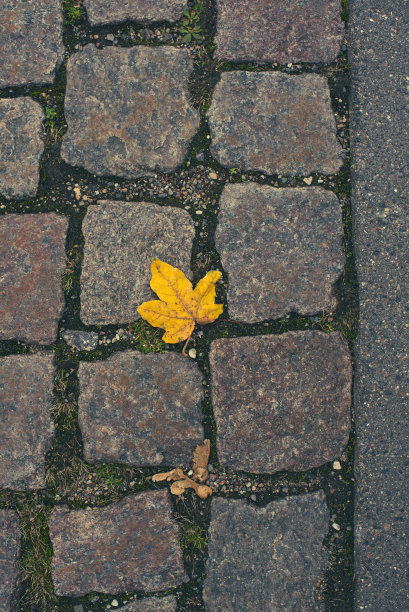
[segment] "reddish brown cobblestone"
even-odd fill
[[[334,174],[339,170],[343,162],[341,147],[337,140],[334,116],[332,110],[327,79],[320,75],[311,74],[291,75],[275,72],[256,72],[235,71],[223,73],[215,88],[208,116],[211,134],[211,152],[221,165],[249,170],[258,170],[269,174],[306,175],[313,173]]]
[[[42,137],[42,123],[44,116],[41,106],[30,98],[25,97],[14,99],[0,99],[0,194],[9,199],[21,199],[36,196],[39,179],[39,169],[40,159],[44,149],[44,143]]]
[[[50,445],[55,429],[50,413],[55,369],[52,353],[31,355],[14,355],[0,358],[0,487],[20,490],[37,489],[45,486],[45,455]]]
[[[217,0],[218,13],[215,56],[222,60],[289,63],[304,62],[332,62],[339,53],[344,33],[344,25],[341,19],[341,0],[292,0],[288,2],[281,0],[243,0]]]
[[[220,201],[220,211],[216,233],[216,247],[221,256],[221,262],[228,275],[228,303],[230,316],[236,320],[253,322],[281,317],[292,311],[305,315],[331,310],[335,301],[332,295],[333,285],[342,273],[345,261],[343,250],[343,231],[341,207],[337,197],[330,191],[315,187],[287,189],[278,189],[268,186],[250,183],[225,186]]]
[[[91,25],[97,25],[120,22],[127,20],[133,20],[147,23],[165,20],[170,21],[174,21],[180,18],[187,5],[187,0],[123,0],[119,2],[116,0],[84,0],[84,5],[87,11],[87,15]]]
[[[202,378],[196,365],[179,354],[143,355],[137,352],[126,351],[112,356],[106,361],[80,364],[79,371],[80,388],[79,407],[79,420],[83,437],[85,458],[89,461],[117,462],[143,466],[164,464],[173,466],[190,462],[195,446],[203,441],[200,406],[203,395]]]
[[[0,339],[10,339],[14,338],[44,344],[49,344],[56,340],[58,321],[62,313],[63,303],[62,278],[65,261],[65,240],[68,223],[67,219],[52,213],[48,214],[26,214],[22,215],[12,214],[0,218],[0,302],[2,306],[2,314],[0,318]]]
[[[63,60],[64,52],[62,37],[63,18],[60,0],[2,0],[0,7],[0,87],[16,86],[28,84],[53,83],[55,71]]]
[[[17,513],[11,510],[6,510],[0,509],[0,608],[1,612],[13,612],[17,609],[17,603],[21,585],[20,573],[18,563],[20,554],[21,540],[18,517]]]
[[[308,612],[324,610],[323,602],[318,599],[317,581],[323,579],[328,556],[322,545],[328,530],[329,515],[323,491],[275,501],[262,508],[251,505],[244,500],[222,499],[213,498],[211,510],[212,517],[209,536],[209,551],[203,597],[207,609],[213,612],[233,612],[241,610],[296,612]]]
[[[168,491],[161,490],[145,492],[125,498],[119,502],[103,508],[89,508],[82,510],[71,510],[66,506],[54,508],[50,520],[50,536],[53,547],[52,574],[56,595],[79,596],[92,592],[113,593],[138,590],[155,591],[175,587],[187,581],[179,541],[179,527],[173,518]]]
[[[215,340],[211,345],[210,358],[214,411],[217,429],[217,449],[220,462],[229,468],[260,473],[274,472],[282,470],[300,471],[319,466],[340,456],[348,440],[350,425],[351,382],[352,376],[350,356],[346,343],[338,333],[309,332],[289,332],[281,335],[248,337]]]

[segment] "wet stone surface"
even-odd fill
[[[173,171],[183,160],[189,145],[199,126],[199,114],[191,105],[188,98],[188,79],[192,70],[192,63],[186,51],[168,47],[153,48],[140,46],[128,49],[112,47],[99,50],[93,45],[87,45],[83,50],[70,58],[67,67],[67,88],[65,102],[65,115],[68,125],[68,130],[63,139],[61,154],[64,160],[70,164],[82,167],[96,175],[115,175],[132,178],[149,174],[156,170],[167,172]]]
[[[81,320],[87,325],[102,324],[128,323],[140,318],[136,308],[144,301],[158,298],[150,289],[151,267],[152,259],[158,258],[181,269],[187,276],[191,277],[190,266],[191,250],[194,237],[194,226],[189,214],[183,210],[144,202],[134,203],[101,201],[97,206],[93,205],[89,207],[83,225],[83,231],[85,242],[81,281]]]
[[[238,185],[227,185],[222,193],[216,236],[216,247],[221,257],[222,264],[229,277],[228,294],[229,315],[234,319],[249,322],[253,322],[281,317],[292,311],[305,315],[331,309],[334,299],[331,294],[333,285],[342,272],[345,260],[342,249],[343,241],[343,229],[340,203],[334,193],[315,187],[281,189],[250,183]]]
[[[147,598],[141,600],[134,601],[120,609],[124,612],[176,612],[176,599],[173,595],[161,598],[157,597]]]
[[[261,0],[255,5],[254,0],[217,0],[218,13],[215,56],[222,60],[289,63],[302,62],[332,62],[339,53],[344,33],[344,26],[341,16],[341,0],[299,0],[288,2],[280,0]]]
[[[90,363],[82,362],[79,367],[80,394],[79,401],[79,419],[84,445],[85,460],[123,463],[142,466],[163,464],[175,466],[190,462],[195,446],[203,441],[200,406],[203,395],[202,378],[197,366],[178,354],[143,355],[136,352],[126,351],[112,356],[105,361]]]
[[[322,579],[328,555],[323,549],[322,542],[327,533],[329,516],[323,492],[319,492],[275,501],[262,508],[253,506],[242,500],[213,499],[211,509],[211,523],[209,535],[209,554],[203,596],[207,609],[214,611],[253,610],[278,610],[288,612],[308,612],[325,609],[318,599],[317,580]]]
[[[77,350],[81,350],[90,351],[96,348],[98,344],[98,333],[94,332],[86,332],[78,330],[66,330],[62,332],[62,336],[67,343],[73,348]]]
[[[0,610],[7,612],[12,612],[17,609],[17,600],[20,589],[20,574],[18,564],[20,553],[21,537],[19,527],[19,522],[17,513],[11,510],[6,510],[0,509]]]
[[[2,0],[0,7],[0,87],[15,86],[30,84],[53,83],[55,71],[63,60],[64,52],[62,37],[63,18],[60,0],[6,0]]]
[[[8,199],[20,199],[36,196],[39,180],[39,169],[40,159],[44,149],[44,143],[42,139],[42,123],[44,116],[41,106],[30,98],[23,97],[15,99],[0,99],[0,194]]]
[[[336,138],[336,127],[331,105],[328,83],[325,77],[313,74],[291,75],[270,72],[262,73],[235,71],[223,73],[215,88],[208,116],[211,134],[211,153],[221,165],[249,170],[258,170],[269,174],[306,175],[316,172],[324,174],[335,174],[343,164],[342,149]]]
[[[172,516],[171,505],[167,490],[143,492],[138,495],[126,497],[119,502],[103,508],[88,508],[84,510],[71,510],[64,506],[55,508],[51,515],[49,525],[54,554],[52,562],[52,576],[57,595],[78,596],[92,592],[113,593],[140,590],[155,591],[175,587],[187,581],[179,541],[179,528]]]
[[[127,20],[133,20],[146,23],[165,20],[170,22],[178,20],[181,16],[187,5],[187,0],[128,0],[119,2],[116,0],[84,0],[84,5],[87,12],[88,19],[92,25],[97,25],[120,22]]]
[[[67,219],[54,213],[42,214],[8,215],[0,218],[0,302],[2,306],[2,313],[0,319],[0,339],[10,339],[14,338],[44,344],[48,344],[56,340],[58,321],[61,315],[63,306],[62,277],[65,261],[65,240],[68,223]]]
[[[45,455],[50,445],[55,429],[50,413],[55,369],[51,353],[31,355],[14,355],[0,358],[0,487],[17,490],[39,489],[45,486]]]
[[[343,338],[337,333],[327,334],[315,331],[291,332],[275,336],[263,336],[216,340],[211,344],[210,357],[214,411],[217,429],[217,446],[220,463],[230,468],[259,473],[275,472],[282,470],[300,471],[319,466],[340,456],[348,440],[350,425],[351,382],[352,376],[349,350]]]

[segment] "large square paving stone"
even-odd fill
[[[328,555],[321,544],[328,531],[329,515],[323,491],[275,501],[262,508],[253,506],[242,500],[212,499],[207,568],[203,596],[207,609],[213,612],[235,612],[251,610],[259,611],[308,612],[323,610],[323,605],[318,601],[317,581],[324,578]]]
[[[278,189],[268,186],[250,183],[225,186],[220,201],[220,211],[216,233],[216,247],[221,257],[222,264],[229,277],[228,294],[229,314],[235,319],[250,322],[281,317],[292,311],[305,315],[331,309],[333,305],[332,287],[342,272],[345,261],[343,250],[343,231],[341,207],[335,194],[321,188],[312,187],[288,189]]]
[[[48,344],[56,340],[58,321],[62,313],[63,303],[62,277],[65,263],[65,242],[68,223],[67,219],[53,213],[41,214],[8,215],[0,218],[0,301],[2,308],[0,320],[0,339],[19,339],[44,344]]]
[[[16,86],[30,84],[53,83],[55,71],[59,66],[64,57],[63,34],[63,14],[60,0],[2,0],[0,4],[0,87]]]
[[[45,455],[50,446],[55,429],[51,414],[54,371],[53,354],[48,353],[32,355],[13,355],[0,358],[0,488],[8,488],[18,490],[38,489],[45,486]]]
[[[21,538],[17,513],[11,510],[6,510],[0,509],[0,608],[1,612],[14,612],[17,608],[17,601],[21,585],[21,580],[18,562],[20,554],[21,542]]]
[[[189,462],[195,448],[203,439],[200,405],[203,395],[202,377],[196,365],[179,354],[143,355],[136,352],[128,351],[111,356],[107,361],[80,364],[79,371],[80,390],[79,405],[79,421],[83,437],[85,458],[90,461],[118,462],[141,466],[162,464],[177,465]]]
[[[9,199],[20,199],[36,196],[39,180],[39,169],[40,159],[44,149],[44,143],[42,137],[42,123],[44,116],[41,106],[30,98],[24,97],[14,99],[0,99],[0,194]]]
[[[220,59],[236,61],[276,62],[280,63],[297,62],[332,62],[338,54],[343,39],[344,25],[341,16],[341,0],[256,0],[217,0],[217,27],[215,56]]]
[[[210,356],[213,401],[217,432],[217,448],[219,460],[229,468],[260,473],[266,473],[284,470],[300,471],[319,466],[340,456],[348,440],[350,424],[351,383],[352,375],[350,354],[345,341],[338,333],[328,334],[315,331],[303,332],[290,332],[281,335],[248,337],[215,340],[211,345]]]
[[[289,75],[276,72],[255,72],[235,71],[222,73],[220,81],[216,84],[208,114],[211,136],[211,153],[223,166],[262,171],[268,174],[305,175],[315,172],[330,174],[337,173],[343,163],[342,148],[336,137],[336,129],[327,78],[315,74]]]
[[[183,561],[179,540],[179,528],[172,515],[172,509],[168,492],[162,490],[145,492],[125,498],[119,502],[103,508],[89,508],[82,510],[71,510],[66,506],[54,508],[49,521],[51,543],[53,547],[52,574],[56,595],[79,596],[92,592],[113,593],[138,590],[157,591],[175,587],[188,580],[184,570]]]
[[[67,86],[65,102],[65,113],[68,129],[63,139],[61,154],[64,160],[70,164],[81,167],[97,175],[115,175],[132,178],[152,173],[157,170],[169,172],[181,164],[187,152],[188,146],[199,127],[199,114],[189,103],[188,80],[192,70],[192,62],[185,50],[168,47],[153,48],[140,46],[129,49],[110,47],[98,51],[94,45],[87,45],[84,49],[70,58],[67,67]]]
[[[191,251],[195,232],[193,223],[189,214],[183,210],[144,202],[136,203],[103,201],[89,207],[83,225],[83,231],[85,242],[81,281],[81,318],[84,323],[90,325],[128,323],[140,318],[136,308],[144,301],[158,298],[150,289],[151,265],[153,259],[158,258],[182,270],[186,275],[191,277],[190,267]]]
[[[119,3],[118,0],[84,0],[84,5],[87,11],[88,19],[93,26],[97,25],[120,22],[126,20],[132,20],[147,23],[164,20],[172,22],[177,20],[182,16],[183,12],[187,5],[187,0],[121,0]]]

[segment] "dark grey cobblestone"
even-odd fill
[[[138,318],[137,308],[143,301],[158,298],[150,289],[151,265],[153,259],[158,258],[181,269],[187,276],[191,276],[190,267],[191,250],[194,236],[194,228],[192,220],[186,211],[144,202],[136,203],[100,201],[98,205],[89,206],[83,225],[85,246],[81,280],[81,319],[86,324],[107,324],[132,322]]]
[[[240,610],[275,610],[285,612],[311,612],[325,609],[318,597],[317,583],[322,577],[328,558],[322,544],[328,530],[329,515],[323,491],[314,493],[275,501],[262,508],[253,506],[243,500],[212,499],[212,517],[209,536],[209,553],[203,597],[207,608],[213,612],[234,612]]]
[[[187,0],[128,0],[119,2],[116,0],[84,0],[84,5],[91,25],[98,25],[111,23],[115,23],[127,20],[132,20],[147,23],[164,20],[170,21],[174,21],[180,18],[184,10],[187,6]]]
[[[249,183],[225,186],[220,201],[220,211],[216,233],[216,244],[224,269],[229,274],[228,303],[230,316],[236,320],[253,322],[281,317],[292,311],[305,315],[333,309],[335,302],[331,288],[343,270],[345,259],[343,252],[343,229],[340,203],[334,193],[317,187],[282,189]]]
[[[30,98],[24,97],[16,99],[0,99],[0,194],[10,200],[36,196],[39,180],[39,169],[40,159],[44,149],[42,124],[44,116],[41,106]]]
[[[88,508],[84,510],[71,510],[66,506],[54,508],[49,522],[51,539],[53,547],[52,574],[56,595],[79,596],[92,592],[113,593],[140,590],[155,591],[175,587],[186,581],[179,541],[179,529],[172,515],[172,511],[168,491],[147,491],[127,498],[103,508]]]
[[[122,463],[133,465],[176,465],[189,463],[196,445],[203,441],[200,406],[203,395],[202,378],[196,365],[179,354],[143,355],[137,352],[126,351],[112,356],[107,361],[80,364],[79,371],[80,390],[79,405],[79,418],[84,444],[84,452],[86,460]]]
[[[63,60],[64,52],[62,37],[63,16],[60,0],[2,0],[0,7],[0,87],[16,86],[28,84],[53,83],[55,71]]]
[[[215,88],[208,116],[211,134],[211,153],[221,165],[249,170],[259,170],[269,174],[306,175],[316,172],[324,174],[334,174],[339,170],[343,162],[341,146],[337,141],[335,120],[332,110],[327,79],[320,75],[309,74],[295,75],[268,72],[262,73],[235,71],[222,74]]]
[[[156,170],[170,172],[183,162],[189,144],[199,127],[199,115],[189,102],[187,83],[193,66],[186,51],[169,47],[152,48],[140,46],[128,49],[111,47],[99,50],[93,45],[87,45],[84,49],[70,58],[67,67],[67,86],[65,102],[65,114],[68,130],[63,139],[61,155],[67,163],[84,168],[90,172],[99,175],[115,175],[132,178],[150,174]]]
[[[55,370],[52,353],[32,355],[13,355],[0,358],[0,488],[8,488],[18,490],[38,489],[45,486],[45,455],[50,446],[55,429],[50,412],[52,401],[53,382]]]

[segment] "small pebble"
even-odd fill
[[[113,600],[112,600],[111,604],[113,607],[117,607],[119,606],[119,602],[115,599]]]
[[[217,180],[218,178],[218,177],[217,173],[211,172],[210,172],[208,176],[209,176],[209,178],[213,180]]]
[[[341,529],[340,525],[334,522],[333,524],[332,522],[332,527],[337,531],[339,531]]]
[[[333,469],[336,470],[341,470],[342,468],[341,463],[338,461],[334,461],[333,464]]]
[[[311,176],[307,178],[304,178],[303,180],[307,185],[311,185],[312,181],[313,181],[313,177]]]
[[[191,359],[196,359],[197,354],[196,349],[192,348],[191,348],[188,353],[189,355],[189,357],[193,358]]]

